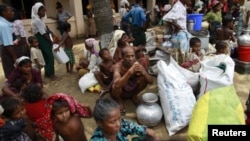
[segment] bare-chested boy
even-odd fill
[[[110,90],[108,89],[113,79],[112,80],[113,76],[112,71],[112,67],[115,63],[115,62],[112,58],[108,49],[106,48],[102,48],[99,52],[99,56],[101,57],[102,61],[99,65],[100,71],[95,71],[94,74],[99,83],[102,87],[101,94],[100,92],[100,97],[102,96]]]
[[[233,18],[230,16],[225,16],[223,19],[222,23],[222,27],[218,28],[216,31],[216,42],[221,41],[226,42],[228,45],[227,54],[231,55],[230,54],[231,49],[230,46],[230,41],[236,42],[236,37],[234,36],[233,27],[234,23],[233,25]]]
[[[59,44],[59,47],[63,45],[64,43],[64,50],[65,52],[69,58],[69,60],[66,64],[66,69],[67,73],[72,73],[73,71],[73,66],[75,63],[75,59],[74,54],[72,49],[73,47],[73,42],[71,36],[70,37],[69,33],[71,30],[71,25],[68,23],[63,23],[62,26],[63,31],[64,31],[62,35],[62,38]],[[56,49],[57,50],[60,48]]]
[[[111,96],[120,104],[120,110],[123,115],[125,112],[125,108],[123,104],[123,99],[127,98],[131,98],[134,104],[139,105],[140,101],[137,96],[144,88],[146,88],[147,84],[152,84],[153,82],[152,76],[150,76],[143,66],[137,62],[135,55],[135,51],[133,47],[126,47],[122,49],[122,56],[123,60],[120,61],[114,65],[113,78],[113,83],[111,87],[110,92]]]

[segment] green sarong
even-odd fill
[[[47,40],[44,36],[39,33],[37,33],[36,35],[35,33],[36,38],[37,38],[39,43],[39,47],[42,53],[46,64],[44,68],[45,74],[46,77],[50,77],[54,75],[55,74],[54,65],[54,58],[52,50],[52,43]]]

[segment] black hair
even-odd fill
[[[14,112],[18,106],[23,104],[20,99],[17,98],[12,96],[13,97],[7,97],[3,99],[0,101],[0,106],[1,104],[4,110],[3,114],[1,115],[4,116],[6,118],[11,118]]]
[[[29,44],[32,44],[35,39],[38,39],[34,36],[29,36],[28,39]]]
[[[213,6],[212,5],[212,9],[214,9],[218,6],[222,4],[219,2],[217,3]]]
[[[62,23],[62,30],[65,31],[66,31],[71,28],[71,24],[66,22]]]
[[[0,16],[4,17],[3,16],[3,13],[7,11],[7,9],[8,5],[4,4],[0,4]]]
[[[189,42],[190,46],[191,47],[192,47],[197,43],[201,43],[201,41],[198,37],[195,37],[191,38]]]
[[[113,30],[118,30],[119,29],[118,25],[114,25],[113,28]]]
[[[38,101],[42,99],[43,95],[42,88],[40,87],[36,84],[30,83],[32,84],[30,84],[23,90],[21,95],[24,99],[26,101],[30,103],[33,103]]]
[[[111,110],[116,109],[120,107],[118,103],[112,99],[108,97],[109,98],[100,98],[96,100],[96,102],[93,112],[93,116],[96,121],[98,121],[103,122],[107,117]]]
[[[220,41],[215,44],[215,48],[217,51],[221,49],[227,48],[228,45],[226,45],[228,44],[222,41]]]
[[[29,59],[26,59],[22,60],[22,61],[18,63],[18,67],[20,67],[28,63],[32,63],[33,62]]]
[[[233,22],[233,17],[229,15],[227,15],[223,17],[222,24],[223,26],[227,26],[228,23]]]
[[[57,1],[56,4],[56,9],[62,8],[64,6],[60,3],[62,2]]]
[[[56,110],[59,108],[65,107],[69,107],[69,105],[67,101],[63,99],[57,99],[57,101],[56,99],[52,105],[52,109],[51,113],[52,117],[54,115]]]
[[[101,50],[99,52],[99,56],[102,57],[103,57],[103,55],[105,51],[110,51],[106,48],[101,48]]]

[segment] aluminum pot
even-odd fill
[[[142,103],[137,107],[136,112],[137,119],[139,123],[145,125],[149,127],[151,127],[155,126],[159,124],[163,116],[163,114],[162,110],[160,106],[157,102],[158,100],[158,96],[156,94],[152,93],[144,93],[142,97]]]
[[[243,34],[239,36],[238,37],[237,39],[238,47],[249,47],[250,45],[250,30],[243,30]]]

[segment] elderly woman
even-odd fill
[[[46,64],[44,68],[45,70],[45,77],[48,77],[52,79],[52,80],[55,79],[54,59],[54,58],[52,50],[52,42],[50,39],[49,35],[50,31],[49,30],[45,24],[44,20],[46,16],[46,10],[43,4],[39,2],[37,2],[32,8],[32,20],[31,25],[32,23],[32,29],[33,33],[37,38],[39,42],[39,48],[41,49],[43,56],[45,60],[45,64]]]
[[[17,58],[15,65],[16,67],[12,72],[10,76],[6,82],[2,89],[3,95],[4,96],[19,96],[20,92],[27,86],[27,84],[33,83],[39,85],[37,86],[42,87],[43,85],[43,84],[40,71],[38,71],[34,69],[32,69],[31,63],[32,63],[29,57],[24,56]]]
[[[97,67],[98,67],[101,62],[101,58],[99,56],[99,52],[101,48],[100,44],[101,43],[93,38],[89,38],[85,40],[85,47],[86,51],[83,52],[86,52],[85,56],[89,62],[88,67],[87,66],[88,70],[92,70]]]

